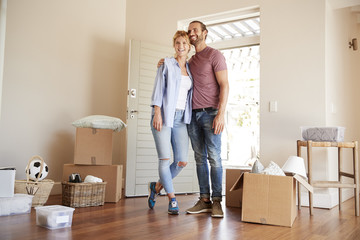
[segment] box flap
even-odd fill
[[[236,190],[230,191],[231,188],[238,179],[241,174],[241,173],[250,171],[252,169],[246,169],[242,167],[240,168],[226,168],[225,189],[226,189],[225,193],[226,198],[225,199],[225,203],[227,207],[241,207],[242,199],[242,188]]]
[[[234,184],[231,188],[230,191],[234,191],[241,188],[243,181],[243,177],[244,173],[242,172],[241,174]]]
[[[297,174],[296,173],[293,177],[301,184],[309,191],[312,193],[313,193],[313,186],[310,185],[304,178]]]

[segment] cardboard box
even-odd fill
[[[0,169],[0,197],[14,197],[14,191],[15,177],[15,173],[16,171],[14,167],[3,167],[1,168]]]
[[[80,128],[76,128],[76,137],[74,159],[74,164],[95,165],[112,165],[112,150],[113,134],[113,130],[109,129]]]
[[[240,176],[245,172],[250,172],[252,168],[237,168],[232,169],[228,168],[227,170],[226,168],[226,183],[225,181],[226,188],[226,192],[225,203],[227,207],[241,207],[242,197],[242,188],[232,191],[230,191],[231,188]]]
[[[107,182],[106,186],[105,195],[105,202],[117,202],[121,199],[122,191],[122,177],[123,165],[106,165],[100,166],[86,165],[64,164],[63,169],[63,174],[62,181],[69,181],[69,176],[73,173],[79,173],[83,181],[87,175],[90,175],[101,178],[103,181]]]
[[[231,189],[231,191],[241,188],[243,189],[242,198],[242,208],[241,215],[242,221],[291,227],[297,215],[296,198],[296,181],[298,181],[306,187],[309,191],[313,191],[312,187],[301,177],[299,175],[291,176],[278,176],[249,173],[243,173],[238,179]]]

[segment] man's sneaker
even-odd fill
[[[191,208],[187,209],[186,213],[195,214],[206,212],[211,212],[212,210],[212,206],[211,202],[205,202],[200,198],[196,204]]]
[[[157,193],[155,189],[156,183],[157,182],[149,182],[148,187],[149,191],[148,200],[148,205],[150,209],[154,209],[153,208],[156,202],[156,198],[159,194]]]
[[[222,208],[221,201],[215,200],[214,202],[213,200],[212,208],[212,212],[211,216],[213,217],[217,217],[222,218],[224,214],[223,213]]]
[[[168,214],[173,215],[178,215],[179,213],[179,209],[178,204],[176,200],[176,198],[173,198],[169,201]]]

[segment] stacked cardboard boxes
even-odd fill
[[[63,172],[62,181],[68,181],[71,174],[76,173],[80,174],[83,181],[87,175],[91,175],[100,178],[105,182],[107,182],[105,193],[105,202],[116,202],[121,199],[122,189],[122,177],[123,165],[112,165],[113,130],[109,129],[81,128],[76,128],[76,135],[74,159],[74,164],[65,164],[63,167]]]

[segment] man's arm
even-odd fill
[[[160,59],[157,65],[157,69],[158,68],[162,65],[164,64],[164,58]]]
[[[215,134],[219,134],[223,131],[225,123],[225,114],[226,106],[228,99],[229,91],[228,74],[227,70],[223,70],[221,71],[215,72],[215,75],[218,83],[220,87],[219,103],[219,107],[217,116],[214,118],[213,125],[214,132]]]

